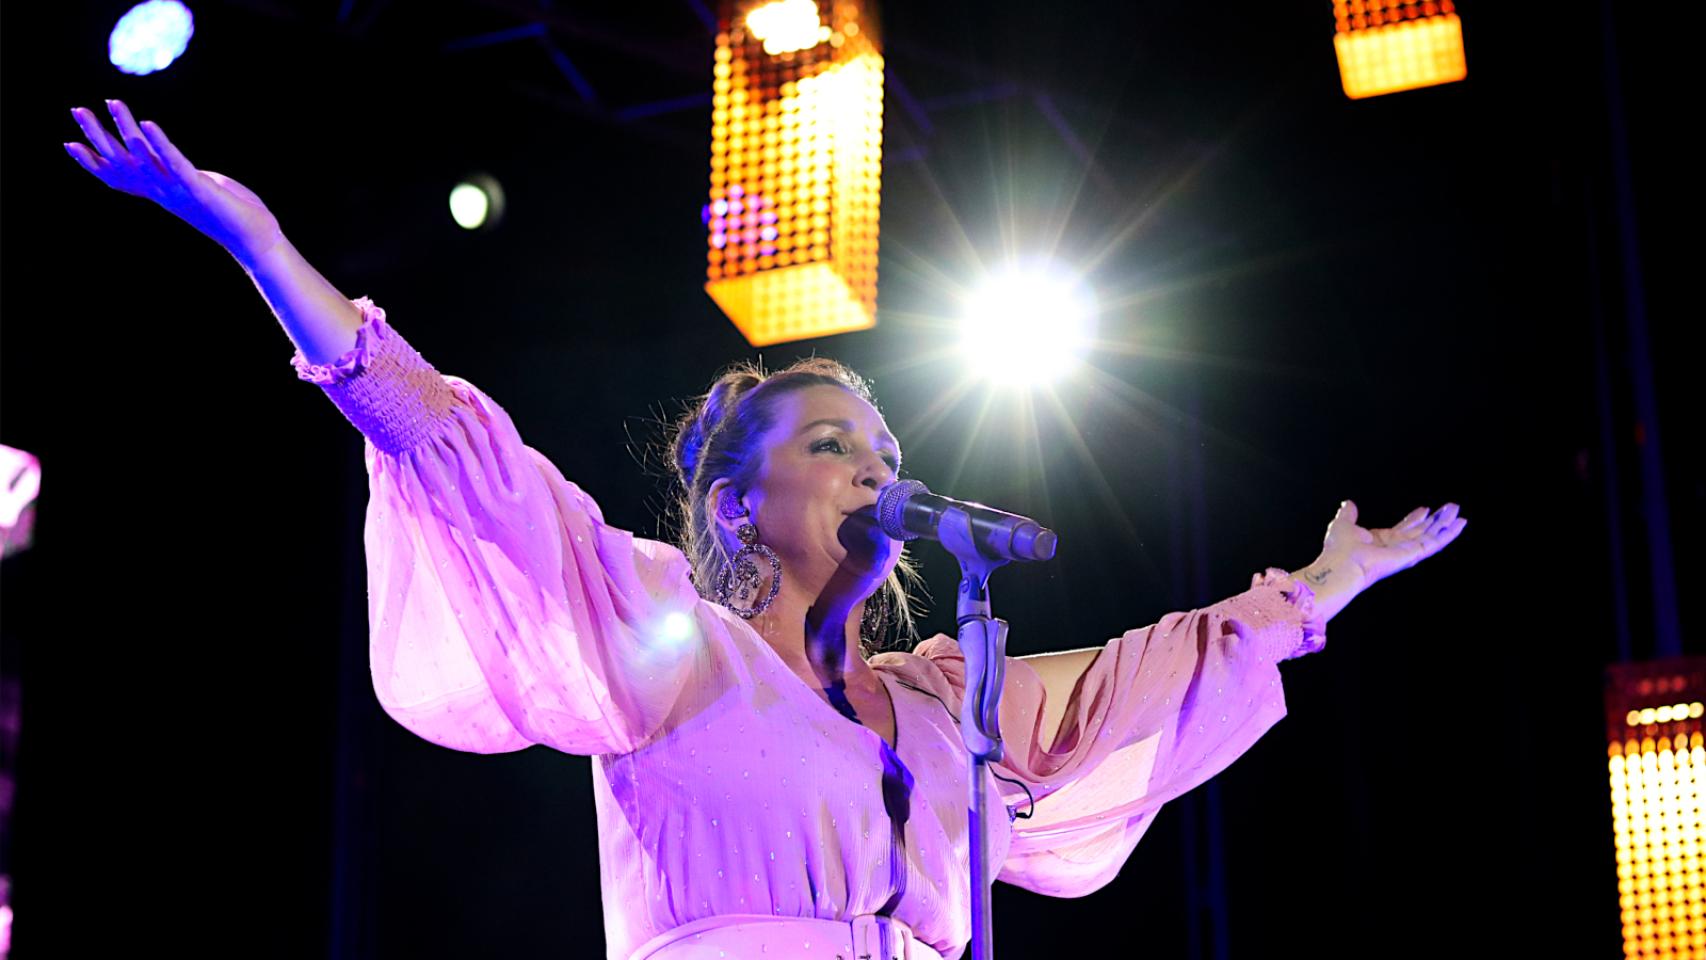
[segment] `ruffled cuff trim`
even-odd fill
[[[1251,587],[1274,586],[1279,588],[1282,594],[1297,610],[1300,616],[1303,636],[1302,641],[1294,651],[1280,658],[1281,662],[1318,652],[1324,648],[1326,641],[1325,622],[1316,612],[1314,606],[1315,593],[1305,581],[1294,577],[1282,568],[1269,567],[1264,572],[1253,575]]]
[[[328,364],[309,364],[299,349],[292,361],[300,379],[318,384],[351,423],[384,452],[395,455],[415,448],[442,429],[442,422],[455,406],[455,396],[448,382],[385,321],[385,313],[367,298],[353,301],[362,311],[363,323],[357,331],[355,347]]]
[[[339,384],[366,369],[372,355],[383,341],[396,335],[386,322],[384,309],[374,305],[370,298],[363,297],[352,301],[362,313],[362,324],[356,333],[356,342],[354,347],[336,360],[325,364],[311,364],[299,347],[290,361],[301,380],[323,385]]]

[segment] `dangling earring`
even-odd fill
[[[866,600],[861,623],[861,635],[868,645],[874,648],[880,645],[881,635],[887,627],[892,614],[892,607],[886,583],[877,590],[875,594]]]
[[[725,560],[717,578],[717,600],[744,619],[750,619],[766,610],[778,594],[782,579],[781,561],[772,549],[757,542],[759,532],[750,521],[740,525],[736,532],[743,545],[733,558]],[[760,592],[761,576],[758,566],[751,558],[754,553],[768,559],[771,569],[771,583],[767,596],[750,608],[743,608],[730,601],[751,602]],[[737,498],[730,497],[724,501],[721,513],[725,519],[733,520],[748,515],[748,511],[740,505]]]

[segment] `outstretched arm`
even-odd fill
[[[1454,539],[1468,523],[1458,515],[1458,504],[1448,503],[1433,513],[1419,506],[1393,528],[1369,530],[1356,525],[1357,509],[1353,501],[1345,501],[1329,526],[1322,553],[1316,561],[1290,575],[1309,584],[1314,594],[1314,609],[1325,623],[1372,583],[1437,552]],[[1046,693],[1043,711],[1044,730],[1052,737],[1058,730],[1070,699],[1082,676],[1104,649],[1100,646],[1019,657],[1034,669]]]
[[[1346,500],[1329,525],[1321,555],[1314,562],[1291,575],[1307,582],[1315,593],[1315,609],[1325,620],[1331,618],[1367,587],[1438,552],[1458,536],[1468,521],[1458,516],[1459,506],[1449,502],[1434,512],[1419,506],[1392,528],[1365,529],[1357,525],[1358,511],[1354,502]]]
[[[288,334],[310,362],[328,363],[353,348],[362,319],[359,309],[306,261],[283,235],[275,218],[258,196],[236,181],[215,172],[196,169],[152,120],[138,123],[120,100],[107,101],[118,137],[109,134],[93,111],[77,107],[71,113],[90,143],[66,143],[66,150],[82,167],[112,189],[152,201],[221,245],[244,267]]]
[[[1002,766],[1024,783],[1032,816],[1015,824],[999,880],[1046,895],[1076,897],[1098,890],[1116,875],[1163,805],[1228,767],[1286,714],[1278,663],[1320,649],[1325,640],[1324,619],[1369,585],[1440,550],[1466,526],[1453,503],[1433,512],[1418,508],[1393,528],[1367,530],[1357,525],[1355,505],[1346,500],[1330,525],[1321,557],[1295,575],[1273,567],[1253,578],[1251,590],[1203,609],[1165,616],[1158,624],[1117,637],[1104,646],[1009,662],[1001,710],[1007,751]],[[947,638],[932,638],[917,649],[941,668],[951,690],[963,696],[963,655]],[[1003,788],[1004,801],[1013,806],[1023,801],[1017,788]]]
[[[364,435],[369,499],[363,539],[367,555],[370,670],[379,704],[401,725],[429,741],[459,750],[494,754],[538,744],[581,755],[631,752],[658,732],[683,696],[706,689],[705,678],[731,675],[709,658],[726,654],[727,629],[696,593],[681,551],[606,524],[599,506],[538,451],[525,444],[506,411],[469,381],[441,374],[404,340],[369,299],[349,301],[296,253],[258,197],[228,178],[193,168],[154,123],[137,124],[122,103],[109,103],[121,140],[115,140],[86,109],[73,112],[92,145],[66,144],[70,156],[109,187],[153,201],[221,244],[249,273],[300,350],[291,360],[299,378],[318,385]],[[682,625],[703,644],[680,641]]]

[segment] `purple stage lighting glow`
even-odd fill
[[[144,75],[164,69],[173,63],[185,51],[194,31],[193,16],[187,8],[176,0],[149,0],[132,8],[121,17],[109,36],[109,60],[119,71],[134,75]]]

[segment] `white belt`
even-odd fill
[[[941,954],[928,944],[915,939],[908,924],[890,917],[866,914],[845,921],[750,914],[724,914],[687,923],[650,940],[634,953],[629,960],[793,960],[799,958],[826,960],[942,960]]]

